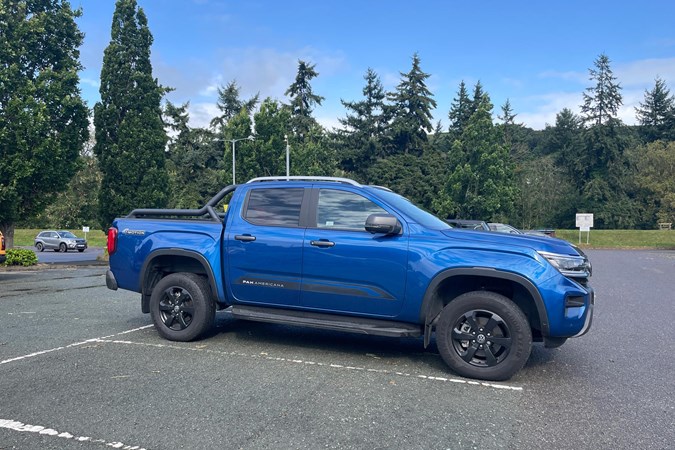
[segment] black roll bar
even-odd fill
[[[214,209],[214,206],[220,202],[225,196],[234,191],[237,187],[237,185],[230,185],[224,188],[208,201],[205,206],[199,209],[135,209],[125,217],[130,218],[167,216],[182,217],[190,216],[193,217],[199,217],[207,215],[213,220],[218,222],[222,222],[221,218]]]

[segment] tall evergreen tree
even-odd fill
[[[610,66],[610,60],[605,54],[601,54],[594,62],[595,68],[589,70],[589,79],[595,83],[595,85],[587,88],[583,95],[584,102],[581,106],[581,112],[584,122],[593,125],[601,125],[613,119],[615,119],[619,108],[622,104],[621,85],[617,83]]]
[[[436,107],[436,103],[431,92],[427,87],[425,81],[430,75],[421,71],[419,54],[415,53],[412,58],[412,66],[410,71],[406,73],[400,73],[401,80],[394,93],[390,93],[388,97],[392,105],[393,117],[391,127],[394,153],[409,153],[421,155],[428,138],[427,134],[433,131],[432,110]]]
[[[640,103],[640,106],[635,108],[638,121],[643,128],[643,132],[647,142],[651,142],[661,139],[673,139],[675,135],[673,128],[675,125],[675,97],[671,94],[664,80],[657,76],[653,89],[645,92],[644,102]]]
[[[453,100],[448,116],[450,121],[449,132],[452,139],[456,139],[461,135],[473,112],[472,102],[468,94],[468,91],[463,80],[460,83],[458,90],[457,95]]]
[[[19,220],[29,219],[45,208],[57,193],[64,190],[78,167],[78,156],[88,136],[88,112],[78,89],[79,50],[83,37],[74,20],[81,15],[81,10],[73,10],[67,1],[1,0],[0,5],[0,230],[6,238],[8,247],[12,248],[15,224]]]
[[[317,122],[312,115],[313,110],[315,106],[320,106],[324,98],[314,93],[310,81],[319,75],[315,68],[315,64],[309,64],[301,59],[298,63],[298,69],[294,83],[286,90],[285,95],[290,97],[290,104],[292,111],[291,124],[292,128],[298,139],[302,141]]]
[[[517,190],[513,166],[506,147],[502,145],[499,133],[492,121],[492,105],[488,94],[481,91],[475,100],[476,110],[470,119],[461,137],[455,141],[448,157],[450,172],[445,188],[434,204],[436,210],[444,216],[452,215],[458,218],[491,220],[498,221],[508,216],[513,210]]]
[[[140,207],[157,208],[166,206],[168,202],[169,183],[165,165],[165,148],[167,141],[161,115],[161,101],[166,90],[153,78],[150,57],[150,48],[153,40],[144,11],[137,6],[136,0],[117,0],[113,17],[110,43],[105,50],[101,75],[100,100],[94,108],[94,122],[96,130],[96,143],[94,151],[99,160],[103,176],[99,200],[99,219],[102,229],[106,229],[115,217]]]
[[[547,154],[552,154],[557,164],[562,168],[569,179],[574,181],[574,182],[579,191],[585,179],[588,175],[589,159],[589,155],[585,153],[585,149],[583,145],[583,122],[581,118],[573,113],[570,109],[564,108],[561,112],[556,115],[556,122],[554,127],[547,127],[546,131],[547,135],[545,148]]]
[[[217,88],[218,94],[217,106],[222,114],[212,119],[210,125],[215,128],[221,128],[231,119],[238,114],[244,107],[251,115],[259,102],[259,93],[245,101],[240,99],[240,88],[234,79],[224,87],[221,86]]]
[[[348,111],[347,116],[339,121],[345,129],[337,131],[337,139],[340,143],[340,158],[344,169],[350,172],[354,172],[362,175],[366,172],[377,156],[381,156],[382,141],[386,127],[385,108],[384,100],[386,96],[379,77],[370,67],[365,76],[366,84],[362,91],[364,100],[356,101],[349,101],[341,100],[342,104]]]

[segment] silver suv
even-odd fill
[[[39,233],[34,240],[34,244],[38,252],[42,252],[46,249],[52,249],[57,252],[66,252],[69,250],[76,250],[82,253],[87,247],[87,242],[84,238],[79,238],[69,231],[63,230],[58,231],[48,230]]]

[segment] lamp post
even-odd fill
[[[290,150],[289,146],[288,135],[285,135],[284,137],[286,145],[286,172],[287,180],[289,179],[290,165],[290,154],[289,150]]]
[[[235,185],[236,183],[236,167],[235,148],[236,142],[238,142],[244,140],[248,140],[253,141],[255,137],[251,135],[245,138],[232,139],[228,140],[227,141],[231,142],[232,146],[232,184]]]

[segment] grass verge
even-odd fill
[[[38,229],[15,229],[14,236],[14,247],[25,246],[33,246],[35,237],[39,232],[44,230]],[[87,243],[89,247],[105,247],[107,242],[107,236],[102,230],[92,230],[86,234]],[[80,228],[79,230],[69,230],[78,237],[83,238],[86,236],[85,235]]]

